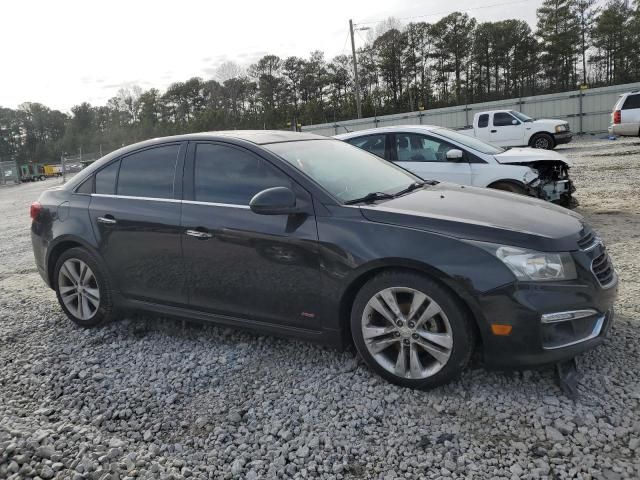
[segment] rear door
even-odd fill
[[[493,114],[492,122],[492,126],[489,130],[489,137],[485,139],[491,143],[501,146],[518,146],[526,144],[524,141],[525,127],[523,123],[508,112],[497,112]]]
[[[477,123],[475,126],[475,136],[480,139],[489,142],[491,141],[491,137],[489,125],[489,113],[484,113],[479,115],[478,114]]]
[[[109,270],[115,286],[126,297],[160,303],[179,305],[187,303],[184,268],[181,247],[180,204],[183,161],[186,145],[182,143],[172,143],[141,150],[122,157],[99,170],[94,177],[95,186],[89,208],[89,214],[100,252]]]
[[[466,185],[471,185],[471,171],[466,152],[458,147],[433,136],[414,133],[395,133],[392,137],[392,143],[394,147],[391,153],[393,162],[426,180],[434,180],[451,182]],[[445,153],[452,149],[458,149],[463,151],[463,158],[458,160],[448,160]]]
[[[195,142],[190,144],[185,175],[185,191],[182,219],[183,243],[189,281],[190,305],[195,309],[272,323],[314,329],[320,329],[315,316],[320,309],[321,300],[318,295],[319,265],[317,250],[317,229],[311,196],[279,169],[254,153],[244,148],[224,143]],[[263,189],[284,185],[295,192],[298,204],[306,213],[293,215],[260,215],[250,211],[249,204],[252,197]]]

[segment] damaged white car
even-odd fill
[[[572,196],[575,189],[569,177],[570,162],[567,158],[553,151],[528,148],[505,149],[443,127],[419,125],[378,128],[342,134],[335,137],[399,165],[424,179],[428,179],[502,190],[533,196],[570,208],[578,204]]]

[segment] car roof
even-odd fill
[[[326,137],[310,133],[289,131],[271,130],[230,130],[226,131],[213,131],[179,135],[167,137],[154,138],[134,145],[129,145],[132,147],[146,143],[150,144],[173,141],[202,140],[210,140],[223,139],[227,140],[234,139],[247,141],[259,145],[291,141],[327,139]]]
[[[374,128],[364,130],[360,130],[352,132],[336,135],[332,138],[340,139],[340,140],[375,134],[393,133],[402,132],[426,132],[438,129],[445,128],[434,125],[402,125],[400,126],[393,126]]]
[[[334,140],[329,137],[303,132],[272,130],[230,130],[228,131],[216,131],[186,134],[154,138],[126,146],[109,153],[82,170],[83,175],[76,175],[66,184],[65,189],[73,189],[82,181],[111,160],[141,149],[174,142],[195,141],[225,141],[241,145],[244,141],[258,145],[299,141],[318,140]]]

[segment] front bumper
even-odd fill
[[[613,322],[614,316],[613,306],[617,293],[617,275],[604,289],[598,282],[591,269],[592,262],[604,251],[603,247],[594,251],[573,253],[580,276],[577,280],[544,284],[516,282],[491,291],[478,299],[485,322],[481,329],[485,362],[488,367],[503,369],[522,368],[546,365],[565,361],[602,343]],[[588,311],[592,314],[572,320],[549,321],[560,317],[552,314],[571,311]],[[506,336],[493,335],[489,326],[494,323],[512,325],[511,335]]]
[[[554,134],[554,139],[556,144],[565,144],[571,142],[571,141],[573,137],[573,133],[569,131],[568,132],[558,133]]]

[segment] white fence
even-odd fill
[[[472,123],[474,114],[484,110],[503,109],[518,110],[534,118],[551,118],[567,120],[574,133],[592,134],[606,132],[611,120],[611,113],[618,96],[623,93],[640,89],[640,83],[628,84],[552,94],[518,98],[406,113],[312,125],[302,126],[302,131],[328,136],[346,132],[386,126],[427,124],[455,128],[467,126]]]

